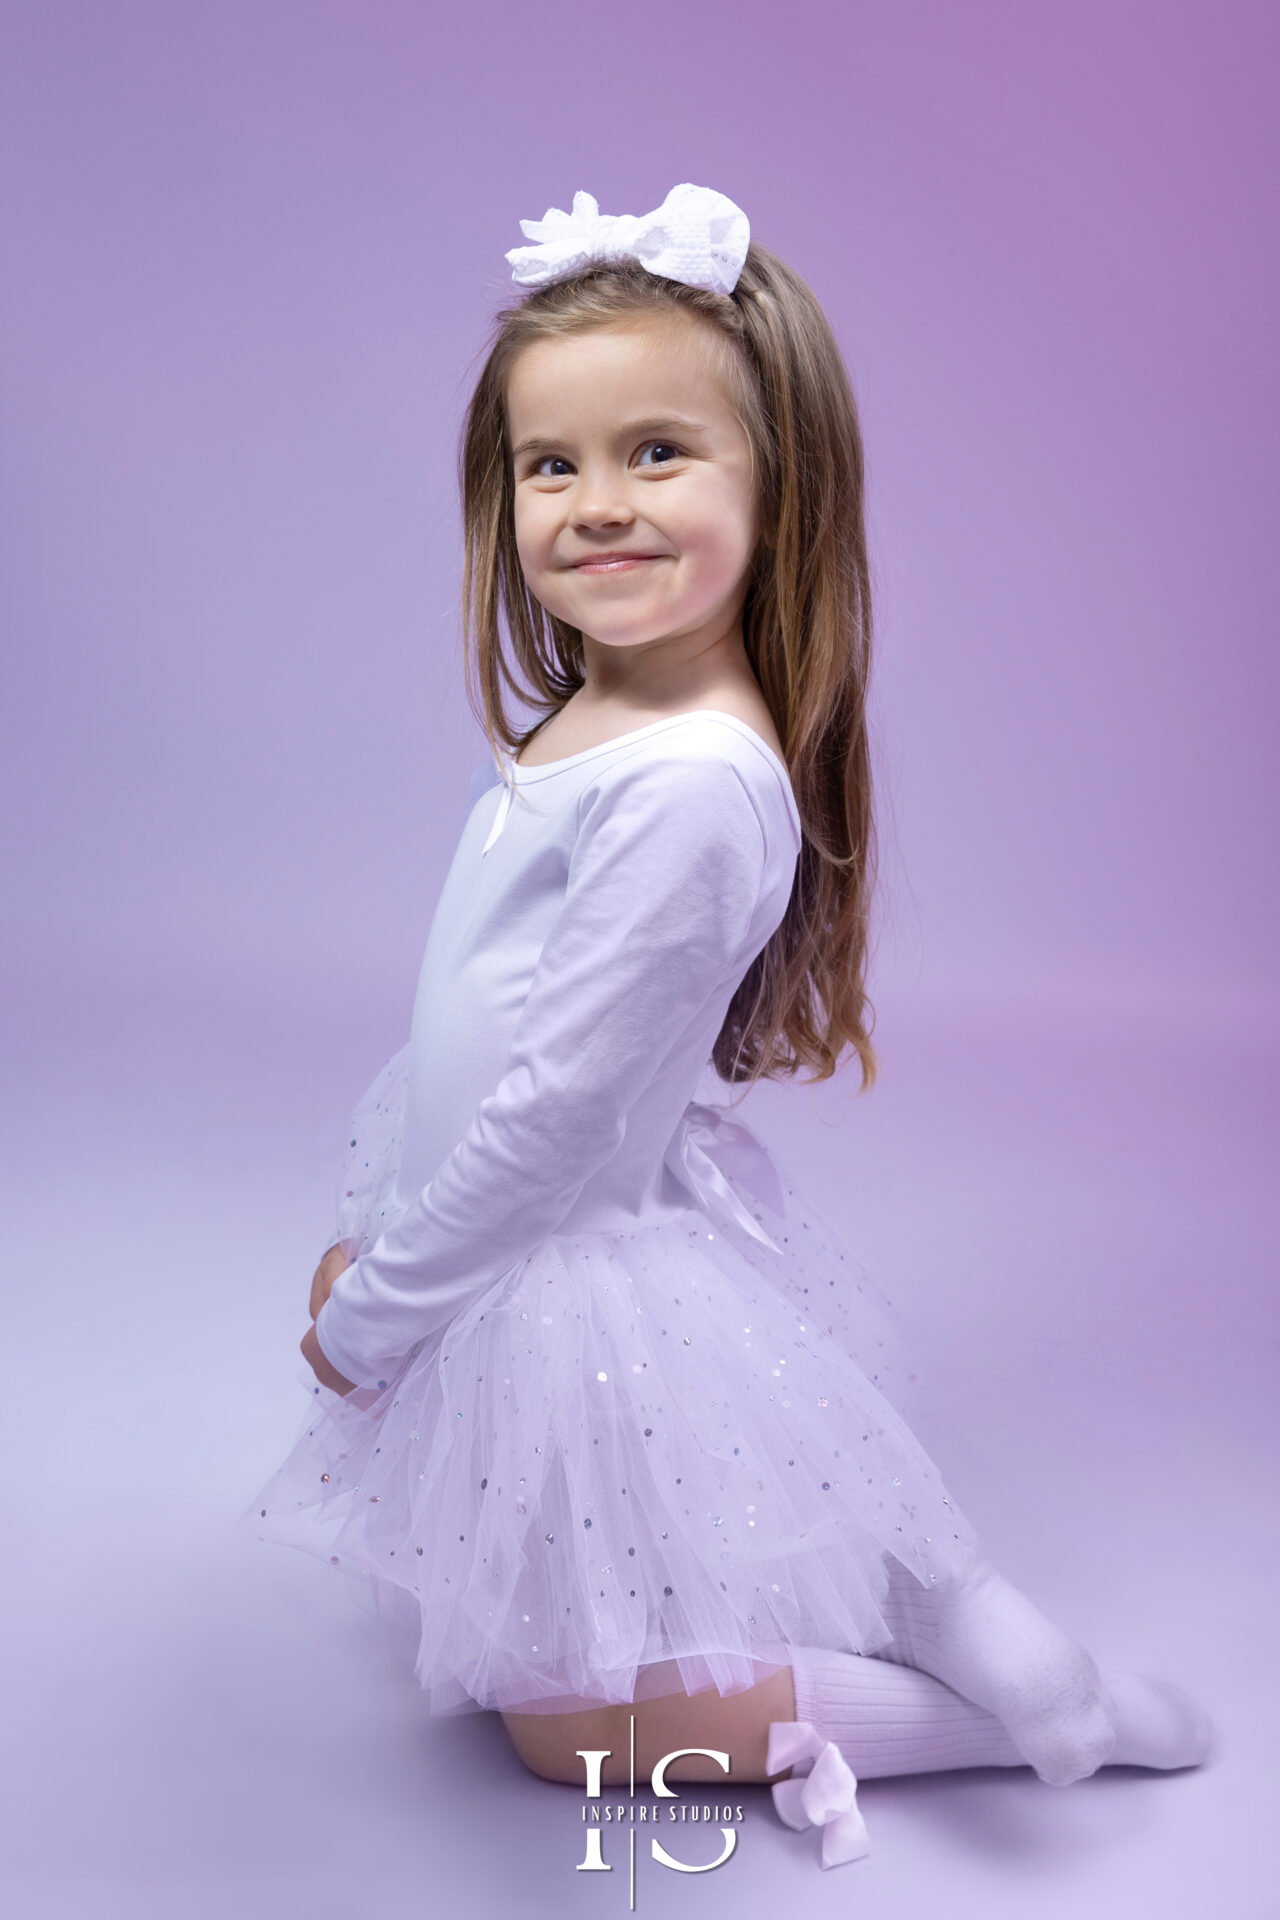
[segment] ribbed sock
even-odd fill
[[[1030,1765],[1001,1720],[927,1673],[875,1657],[818,1648],[791,1648],[796,1722],[810,1722],[825,1739],[833,1740],[856,1776],[869,1778],[980,1766]],[[1210,1715],[1172,1683],[1121,1674],[1105,1683],[1115,1718],[1115,1735],[1105,1763],[1169,1769],[1199,1764],[1209,1756],[1216,1738]]]
[[[791,1655],[796,1722],[810,1722],[824,1739],[833,1740],[857,1777],[871,1778],[980,1766],[1018,1766],[1028,1764],[999,1719],[926,1673],[871,1657],[841,1651],[792,1646]]]

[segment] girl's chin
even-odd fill
[[[647,614],[634,607],[612,609],[614,617],[600,617],[606,610],[596,607],[564,610],[556,616],[602,646],[628,647],[650,644],[684,633],[696,631],[708,616],[698,610],[667,607]]]

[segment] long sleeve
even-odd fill
[[[337,1279],[315,1325],[320,1347],[339,1372],[357,1385],[376,1385],[412,1346],[453,1319],[468,1299],[506,1272],[566,1218],[590,1177],[616,1154],[626,1131],[628,1111],[717,993],[727,1001],[755,954],[749,938],[767,853],[765,835],[751,792],[731,759],[684,745],[658,756],[636,755],[613,764],[583,791],[563,901],[542,950],[512,1037],[505,1073],[476,1110],[463,1138],[393,1225]]]

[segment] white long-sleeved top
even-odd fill
[[[665,718],[558,761],[523,768],[508,756],[501,779],[473,803],[433,917],[414,1005],[396,1218],[365,1253],[339,1275],[315,1323],[319,1345],[336,1370],[356,1385],[381,1385],[399,1359],[552,1234],[626,1229],[691,1204],[664,1156],[706,1064],[735,989],[786,913],[801,843],[801,824],[785,766],[752,728],[734,716],[702,709]]]

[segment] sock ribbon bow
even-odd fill
[[[856,1800],[857,1780],[834,1741],[826,1740],[810,1722],[770,1722],[766,1766],[768,1774],[811,1762],[805,1773],[775,1783],[770,1790],[776,1810],[785,1824],[798,1831],[815,1824],[823,1829],[821,1863],[824,1869],[865,1857],[870,1850],[866,1827]]]

